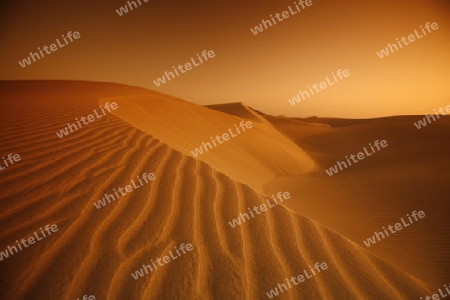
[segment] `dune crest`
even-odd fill
[[[234,129],[234,124],[249,120],[240,117],[227,114],[155,92],[154,95],[143,95],[100,99],[100,104],[113,101],[117,103],[122,108],[114,112],[114,114],[132,125],[157,138],[186,155],[192,156],[191,151],[200,146],[204,142],[211,142],[210,138],[227,132],[230,128]],[[270,123],[252,120],[253,128],[226,142],[220,146],[203,153],[198,159],[205,162],[236,180],[249,185],[258,191],[262,191],[264,185],[281,175],[291,175],[308,173],[314,169],[315,163],[304,151],[274,128]]]
[[[246,119],[257,122],[264,123],[268,123],[265,118],[260,115],[252,109],[244,104],[240,102],[236,102],[238,103],[217,104],[213,105],[206,105],[205,107],[232,115],[245,119]]]

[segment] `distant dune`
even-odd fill
[[[369,250],[402,269],[432,284],[437,288],[447,281],[450,276],[450,259],[448,255],[450,247],[450,220],[446,214],[450,209],[449,195],[450,161],[449,157],[450,139],[450,116],[446,116],[418,130],[413,124],[424,116],[398,116],[382,118],[357,120],[322,118],[290,119],[286,118],[266,117],[274,126],[293,140],[313,158],[319,167],[316,171],[307,176],[281,177],[267,187],[267,193],[282,188],[291,190],[302,200],[285,203],[288,207],[301,214],[331,227],[363,247],[363,241],[373,235],[374,231],[381,231],[383,226],[393,224],[414,210],[422,210],[426,212],[426,217],[418,223],[379,242]],[[343,161],[346,155],[355,154],[362,148],[378,139],[386,139],[389,145],[386,149],[330,177],[325,173],[325,169],[335,165],[337,160]]]
[[[100,299],[267,299],[266,293],[292,276],[297,276],[316,262],[327,262],[329,269],[285,292],[275,299],[417,299],[432,292],[444,272],[436,263],[445,261],[443,246],[449,236],[437,224],[445,225],[445,203],[442,189],[430,194],[429,189],[444,183],[425,179],[426,174],[411,171],[421,165],[426,172],[433,170],[439,181],[449,167],[444,164],[444,146],[437,144],[437,138],[446,135],[438,129],[428,145],[417,146],[411,141],[406,155],[394,142],[406,128],[367,124],[341,132],[331,126],[270,118],[266,121],[243,105],[210,109],[144,89],[109,83],[42,81],[0,82],[1,104],[0,154],[19,153],[23,160],[0,173],[0,227],[0,251],[48,223],[58,224],[59,232],[0,262],[1,299],[76,299],[88,294]],[[389,251],[368,251],[354,236],[370,236],[379,225],[409,211],[409,206],[427,211],[427,217],[404,234],[417,240],[412,242],[400,234],[397,238],[418,248],[403,252],[406,260],[418,255],[413,267],[407,268],[402,261],[393,261]],[[349,151],[343,143],[353,143],[356,148],[374,137],[394,141],[389,146],[393,153],[384,154],[330,179],[319,174],[336,157]],[[195,159],[189,150],[246,118],[253,120],[254,128]],[[249,207],[262,204],[273,191],[289,191],[294,197],[234,229],[227,223]],[[60,140],[54,133],[79,116],[85,116],[107,101],[118,102],[118,110]],[[193,243],[194,250],[138,280],[132,278],[131,273],[181,243]],[[101,209],[96,209],[93,203],[117,187],[124,186],[143,172],[154,172],[155,180]],[[393,236],[380,243],[380,248],[402,245]],[[424,152],[417,164],[409,167],[402,164],[417,155],[421,148]],[[418,182],[425,185],[423,194],[416,194]],[[389,207],[389,216],[382,216],[383,207]],[[434,162],[425,159],[428,152],[433,154]],[[377,211],[371,219],[363,219],[371,214],[370,209]],[[437,235],[442,237],[442,245],[436,245]],[[417,274],[417,269],[428,273],[428,277]],[[355,212],[362,211],[367,210],[361,218]],[[401,184],[402,197],[395,186]],[[441,204],[441,215],[434,211]],[[370,175],[361,175],[367,167]],[[357,232],[352,236],[350,226]]]

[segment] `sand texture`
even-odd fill
[[[58,232],[0,262],[1,299],[75,299],[94,294],[97,299],[268,299],[265,293],[317,262],[327,262],[328,269],[281,294],[275,299],[418,299],[440,287],[448,276],[449,223],[448,210],[448,177],[449,121],[435,123],[431,134],[416,130],[412,124],[413,117],[380,119],[366,122],[342,123],[338,126],[326,120],[302,120],[265,116],[242,104],[203,107],[169,96],[139,88],[109,83],[50,81],[0,81],[1,103],[0,154],[19,153],[23,160],[0,172],[0,251],[47,224],[58,224]],[[392,142],[384,152],[330,178],[322,171],[350,150],[349,142],[357,150],[375,139],[386,139]],[[403,232],[368,249],[361,242],[375,231],[413,210],[426,210],[427,217]],[[239,122],[251,120],[254,128],[196,158],[189,152],[214,135],[223,133]],[[88,115],[101,104],[114,101],[120,107],[114,112],[61,139],[54,133],[78,117]],[[290,191],[292,198],[235,228],[227,223],[249,208],[264,203],[266,198],[279,191]],[[154,172],[156,179],[100,209],[96,209],[93,204],[115,188],[126,185],[143,172]],[[152,259],[163,256],[180,243],[192,243],[194,250],[136,280],[130,275]]]

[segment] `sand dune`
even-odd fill
[[[332,228],[364,247],[363,241],[373,235],[374,231],[381,231],[383,226],[394,224],[414,210],[422,210],[426,212],[426,217],[418,223],[371,246],[369,250],[402,269],[438,287],[450,277],[450,260],[447,253],[450,248],[450,221],[445,212],[450,210],[448,199],[448,179],[450,175],[450,163],[448,157],[450,136],[449,117],[443,118],[419,130],[412,124],[424,116],[403,116],[396,117],[361,120],[348,120],[311,118],[294,120],[272,117],[268,118],[278,129],[297,142],[318,164],[318,170],[306,176],[295,176],[279,178],[266,187],[267,193],[281,188],[292,190],[301,200],[286,203],[291,209]],[[325,169],[333,166],[337,160],[342,161],[346,155],[355,154],[375,139],[385,139],[390,144],[386,149],[330,177],[325,173]]]
[[[57,233],[0,262],[1,296],[5,299],[75,299],[85,294],[95,295],[97,299],[265,299],[268,291],[318,261],[328,263],[329,269],[282,294],[278,299],[413,299],[432,292],[430,285],[413,277],[400,268],[379,258],[335,231],[280,205],[236,228],[227,223],[249,207],[263,203],[266,196],[238,178],[255,173],[248,181],[257,186],[279,174],[307,174],[315,164],[304,152],[266,124],[258,123],[248,137],[238,140],[226,150],[202,159],[195,159],[189,155],[189,149],[210,135],[242,119],[151,92],[144,96],[126,96],[132,93],[144,94],[141,89],[105,83],[65,82],[0,82],[0,88],[8,91],[1,100],[3,125],[0,132],[0,153],[21,153],[22,161],[1,172],[0,217],[0,251],[48,223],[56,223],[60,229]],[[109,115],[60,140],[54,133],[76,117],[87,114],[98,106],[98,97],[115,97],[122,93],[116,115]],[[119,186],[124,186],[143,172],[155,172],[155,180],[101,209],[96,209],[92,203]],[[182,243],[193,243],[194,250],[138,280],[132,278],[131,273]],[[244,159],[233,162],[232,151],[243,151]],[[298,194],[288,201],[297,202],[304,201],[305,197]],[[22,88],[12,89],[11,84]]]
[[[122,108],[114,112],[114,114],[136,127],[156,137],[173,148],[186,155],[193,156],[191,152],[205,142],[211,142],[210,137],[227,133],[230,128],[234,130],[234,124],[238,124],[245,119],[200,106],[168,96],[155,93],[154,95],[149,95],[108,98],[102,99],[100,103],[115,101]],[[253,127],[196,158],[203,161],[234,179],[250,186],[258,191],[262,191],[263,186],[280,175],[294,175],[307,173],[314,169],[315,165],[313,160],[297,145],[274,129],[273,126],[265,122],[253,122]]]
[[[267,123],[266,119],[255,111],[249,107],[248,107],[242,103],[229,103],[225,104],[208,105],[204,107],[219,111],[245,119],[261,123]]]

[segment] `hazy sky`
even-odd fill
[[[250,30],[271,14],[280,13],[295,5],[293,0],[265,1],[260,0],[236,1],[150,1],[120,17],[115,10],[127,3],[119,0],[101,1],[32,1],[24,0],[0,4],[0,79],[66,79],[115,82],[145,87],[200,104],[240,102],[273,115],[308,116],[365,117],[430,113],[436,108],[450,104],[450,1],[442,0],[363,1],[357,0],[335,1],[312,1],[313,5],[257,35],[253,35]],[[216,57],[159,87],[154,86],[153,80],[172,70],[173,65],[184,64],[203,50],[214,50]],[[24,68],[17,63],[39,47],[48,46],[68,31],[80,31],[81,38]],[[338,69],[348,69],[352,75],[294,106],[287,101],[309,85],[319,83]],[[397,38],[411,34],[427,22],[438,22],[439,29],[381,59],[375,54]]]

